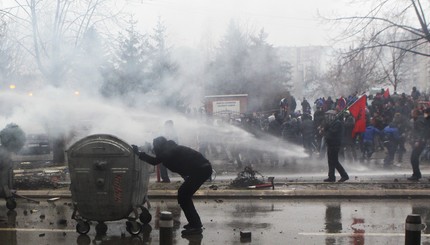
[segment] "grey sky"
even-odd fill
[[[263,28],[269,34],[268,41],[276,46],[299,46],[327,44],[329,34],[333,32],[327,24],[323,24],[317,17],[319,12],[325,15],[344,14],[351,11],[348,4],[349,0],[309,0],[303,1],[287,0],[164,0],[127,0],[128,11],[135,13],[135,17],[139,20],[140,25],[148,30],[152,29],[160,16],[168,29],[170,41],[174,40],[175,44],[195,46],[203,40],[212,39],[216,42],[225,32],[230,19],[234,19],[251,30],[257,31]]]
[[[115,0],[116,6],[126,6],[125,11],[133,14],[143,31],[151,31],[160,17],[167,27],[169,41],[176,46],[194,46],[211,39],[215,44],[225,32],[230,20],[234,20],[252,31],[259,31],[262,27],[269,34],[268,41],[276,46],[291,46],[324,45],[328,43],[328,38],[331,34],[335,34],[333,29],[330,29],[328,23],[322,23],[318,16],[318,11],[325,16],[344,15],[356,10],[349,4],[352,0],[242,0]],[[0,8],[17,4],[13,0],[0,0]]]

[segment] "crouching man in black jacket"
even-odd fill
[[[195,208],[192,198],[194,194],[207,179],[209,179],[212,173],[212,167],[210,162],[200,153],[188,147],[176,144],[174,141],[162,137],[158,137],[153,140],[153,149],[156,157],[150,156],[144,152],[139,152],[137,145],[132,145],[134,152],[138,155],[140,159],[152,165],[163,163],[168,170],[180,174],[184,179],[184,183],[179,187],[177,199],[180,206],[184,213],[186,218],[189,223],[185,225],[181,235],[185,235],[202,234],[202,223],[200,217]]]

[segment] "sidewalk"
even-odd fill
[[[302,163],[293,163],[287,166],[280,165],[275,167],[268,167],[268,165],[261,165],[256,169],[260,173],[265,180],[269,177],[274,177],[274,190],[270,187],[253,189],[231,187],[232,182],[240,171],[232,164],[221,161],[213,161],[212,164],[217,173],[213,181],[204,183],[196,193],[194,198],[212,198],[216,199],[227,198],[352,198],[356,199],[363,198],[430,198],[430,162],[422,162],[420,166],[423,178],[416,182],[406,181],[411,174],[410,162],[406,160],[402,163],[388,168],[382,167],[383,157],[383,152],[376,153],[372,162],[364,163],[353,162],[349,163],[344,160],[343,165],[348,172],[350,179],[343,183],[326,183],[321,181],[327,177],[327,165],[326,160],[319,160]],[[177,190],[183,181],[180,176],[170,173],[171,183],[158,183],[155,174],[151,172],[148,189],[148,198],[176,198]],[[65,182],[58,188],[48,188],[33,190],[17,190],[17,194],[31,198],[49,198],[56,197],[71,198],[69,183]]]
[[[314,176],[294,178],[290,176],[276,176],[274,180],[274,189],[271,187],[253,189],[243,188],[232,188],[230,185],[235,176],[219,176],[214,181],[205,183],[195,194],[195,198],[212,198],[216,199],[227,198],[234,198],[238,199],[243,198],[354,198],[358,199],[371,198],[430,198],[430,182],[428,178],[430,173],[425,173],[423,177],[420,181],[414,182],[407,181],[404,173],[394,173],[387,175],[351,175],[349,181],[342,183],[330,183],[320,182],[324,175],[318,176]],[[149,183],[148,198],[176,198],[177,190],[183,181],[178,177],[171,177],[171,183],[158,183],[155,177],[151,177]],[[55,197],[70,198],[71,194],[68,186],[55,189],[27,190],[18,190],[16,194],[31,198],[51,198]]]

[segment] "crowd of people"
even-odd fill
[[[421,92],[414,86],[411,93],[391,94],[386,90],[382,89],[376,94],[367,96],[365,129],[356,134],[352,133],[356,124],[356,118],[350,113],[349,109],[362,95],[355,93],[347,96],[334,99],[330,96],[316,99],[312,105],[306,98],[302,99],[299,106],[293,96],[280,100],[280,109],[269,113],[254,113],[250,115],[245,115],[230,122],[259,137],[270,135],[292,144],[302,146],[311,157],[323,159],[327,156],[324,127],[327,122],[327,111],[334,111],[343,124],[343,130],[339,154],[340,158],[350,161],[369,161],[375,151],[384,151],[385,155],[383,165],[389,167],[397,162],[401,163],[405,160],[406,152],[410,150],[411,156],[410,160],[414,171],[410,179],[416,180],[422,177],[419,171],[419,158],[425,147],[430,129],[429,120],[425,120],[430,110],[430,102],[427,94]],[[240,169],[245,164],[256,164],[263,161],[263,155],[269,155],[270,162],[273,166],[279,163],[280,159],[264,151],[259,152],[235,146],[230,146],[230,155],[226,153],[229,149],[223,149],[229,146],[221,146],[218,150],[212,146],[213,150],[217,155],[223,153],[226,159],[236,163]],[[200,150],[204,155],[210,151],[210,144],[200,143]]]
[[[302,110],[296,110],[297,104],[293,96],[281,100],[279,109],[269,115],[256,113],[251,116],[243,116],[239,118],[230,118],[230,123],[242,128],[251,133],[258,138],[269,135],[273,138],[303,147],[312,158],[314,154],[321,158],[327,156],[328,168],[328,177],[323,182],[336,182],[335,172],[339,172],[340,178],[337,182],[343,182],[349,180],[349,176],[346,170],[339,161],[339,156],[348,157],[353,161],[362,160],[369,160],[376,149],[385,150],[384,166],[394,165],[395,155],[398,161],[402,161],[407,148],[405,143],[409,142],[411,146],[410,161],[412,169],[412,174],[407,180],[416,181],[422,178],[419,165],[421,155],[430,137],[430,106],[427,95],[422,94],[414,87],[410,95],[395,93],[391,95],[384,88],[374,96],[369,96],[369,100],[364,100],[365,104],[360,108],[364,113],[351,113],[350,111],[365,95],[354,94],[347,97],[340,97],[334,100],[330,96],[326,98],[319,98],[314,102],[315,110],[312,116],[311,104],[304,97],[301,102]],[[134,153],[142,160],[150,164],[166,168],[162,174],[163,182],[170,182],[167,173],[167,169],[182,176],[184,181],[178,190],[178,202],[184,213],[189,223],[183,226],[182,236],[201,234],[203,225],[192,200],[194,193],[212,176],[212,164],[206,154],[222,154],[227,160],[235,162],[241,169],[243,160],[250,165],[263,161],[263,154],[269,158],[272,165],[279,164],[279,157],[276,152],[246,147],[231,137],[227,145],[220,141],[211,141],[217,136],[199,133],[198,149],[176,144],[178,140],[171,119],[165,122],[165,136],[159,136],[153,140],[153,156],[139,150],[138,146],[132,145]],[[363,122],[364,127],[357,130],[358,121]],[[364,118],[359,117],[364,114]]]

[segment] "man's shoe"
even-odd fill
[[[335,182],[335,179],[332,179],[328,178],[323,180],[325,182]]]
[[[421,178],[416,176],[412,176],[408,178],[407,179],[407,180],[412,181],[417,181]]]
[[[191,228],[191,227],[188,229],[182,230],[181,233],[183,236],[191,235],[195,235],[202,234],[203,230],[200,226],[200,228]]]
[[[189,224],[186,224],[182,227],[185,229],[189,229],[193,227],[188,223]]]
[[[348,180],[349,180],[349,176],[344,176],[346,177],[341,177],[338,182],[344,182]]]
[[[202,228],[202,226],[192,226],[192,225],[188,223],[184,225],[183,228],[185,229],[198,228]]]

